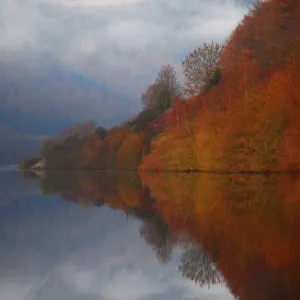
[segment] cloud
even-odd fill
[[[130,269],[120,266],[118,270],[111,274],[111,270],[103,270],[102,267],[97,270],[76,270],[73,268],[69,268],[69,272],[64,274],[62,280],[66,280],[71,290],[76,292],[76,294],[85,297],[91,295],[99,297],[100,299],[115,300],[130,300],[153,299],[182,299],[197,300],[201,294],[201,299],[230,300],[233,298],[224,285],[214,286],[209,289],[205,288],[201,288],[193,282],[184,280],[178,272],[175,265],[163,268],[141,269],[138,266]]]
[[[106,82],[110,87],[118,91],[138,97],[144,87],[153,77],[163,63],[170,63],[179,66],[181,58],[189,51],[200,45],[204,41],[216,40],[221,42],[231,32],[246,11],[245,6],[235,1],[215,0],[208,1],[192,0],[139,0],[81,0],[0,0],[0,31],[1,37],[0,52],[2,60],[11,60],[21,56],[25,61],[27,56],[35,56],[40,59],[55,58],[64,66],[100,81]]]
[[[159,264],[150,246],[146,244],[139,234],[140,222],[131,218],[127,220],[125,215],[120,212],[104,207],[87,211],[81,210],[74,206],[70,206],[50,198],[44,201],[37,197],[35,205],[31,199],[31,208],[15,206],[15,211],[11,210],[11,214],[1,218],[1,232],[3,236],[1,251],[0,299],[11,300],[19,299],[23,300],[82,299],[95,300],[195,300],[200,298],[204,300],[226,300],[234,299],[225,285],[213,286],[209,289],[203,288],[191,281],[184,279],[178,269],[180,251],[174,254],[174,260],[166,265]],[[10,246],[13,238],[14,245]]]
[[[136,114],[141,109],[140,96],[145,89],[154,79],[162,64],[172,64],[175,68],[179,81],[184,84],[181,63],[187,53],[205,42],[214,41],[223,42],[242,18],[247,9],[249,0],[90,0],[0,0],[0,122],[16,130],[36,135],[52,135],[73,124],[88,119],[94,119],[98,124],[108,127],[115,125]]]
[[[11,300],[15,299],[22,300],[27,300],[31,298],[32,297],[30,297],[33,291],[37,289],[37,287],[39,280],[38,278],[28,278],[26,279],[22,277],[23,278],[15,278],[12,280],[8,278],[5,280],[1,280],[0,299]]]
[[[70,6],[77,7],[99,7],[116,5],[133,4],[135,4],[144,1],[149,1],[147,0],[53,0],[53,2]]]
[[[139,222],[132,221],[117,228],[110,228],[110,234],[102,239],[100,248],[97,249],[97,260],[93,256],[83,261],[83,254],[78,253],[54,268],[53,273],[57,281],[68,287],[78,297],[85,297],[94,299],[117,300],[172,299],[189,300],[204,299],[226,300],[233,299],[225,285],[213,286],[209,289],[205,287],[201,288],[194,282],[184,279],[178,270],[178,264],[179,258],[177,254],[172,262],[165,266],[159,265],[152,251],[139,237]]]

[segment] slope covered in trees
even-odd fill
[[[187,169],[245,171],[286,170],[300,170],[300,159],[299,110],[300,98],[299,94],[300,46],[300,2],[292,0],[274,0],[256,4],[233,33],[225,46],[218,63],[222,75],[218,84],[207,93],[186,101],[185,107],[178,110],[184,121],[177,127],[172,124],[172,116],[166,127],[163,135],[153,143],[152,153],[144,158],[141,164],[141,169]]]
[[[44,156],[49,162],[48,168],[81,168],[116,169],[165,170],[247,171],[300,171],[300,86],[299,82],[300,64],[300,2],[296,0],[270,0],[262,2],[257,2],[243,19],[223,46],[213,43],[201,46],[187,55],[183,65],[183,70],[186,77],[186,86],[182,89],[177,82],[174,70],[170,65],[163,66],[154,82],[148,88],[142,98],[144,109],[138,116],[108,131],[96,131],[83,139],[74,141],[68,140],[55,147]],[[182,100],[184,91],[189,98]]]

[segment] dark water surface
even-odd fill
[[[84,299],[127,300],[224,299],[300,299],[300,177],[285,175],[252,175],[172,174],[96,172],[52,172],[37,175],[7,170],[2,170],[0,177],[0,300],[37,300]]]

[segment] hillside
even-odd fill
[[[184,106],[178,111],[183,115],[187,115],[179,126],[174,126],[174,114],[170,117],[163,136],[152,144],[152,153],[144,158],[140,168],[145,169],[185,169],[245,171],[288,170],[300,170],[299,107],[300,101],[299,92],[300,42],[300,5],[299,1],[284,1],[274,0],[257,4],[244,18],[241,23],[232,34],[224,49],[220,59],[220,66],[223,74],[220,82],[205,95],[186,101]]]
[[[65,143],[58,145],[54,140],[48,152],[49,168],[65,167],[69,168],[126,169],[158,170],[251,171],[257,172],[268,171],[300,171],[300,121],[299,114],[300,98],[299,94],[300,48],[300,3],[296,0],[272,0],[256,3],[248,12],[225,44],[213,70],[200,85],[198,93],[187,99],[183,99],[178,87],[173,69],[169,66],[163,66],[155,82],[149,86],[142,98],[144,109],[138,116],[100,135],[96,133],[72,143],[68,138]],[[203,45],[204,50],[216,45]],[[168,83],[163,82],[169,76]]]

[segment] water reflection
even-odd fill
[[[293,176],[283,176],[188,174],[171,174],[96,172],[48,172],[45,177],[24,174],[30,184],[38,183],[42,194],[31,195],[26,201],[15,202],[0,209],[0,261],[1,265],[0,284],[0,299],[130,299],[234,299],[300,299],[300,293],[297,287],[300,282],[300,240],[298,231],[300,223],[299,211],[300,207],[300,178]]]
[[[181,264],[179,267],[179,269],[185,277],[195,281],[195,282],[200,284],[201,286],[208,285],[208,286],[217,284],[221,282],[220,274],[217,270],[215,265],[208,256],[203,248],[201,248],[196,244],[192,243],[185,246],[185,251],[181,258]]]

